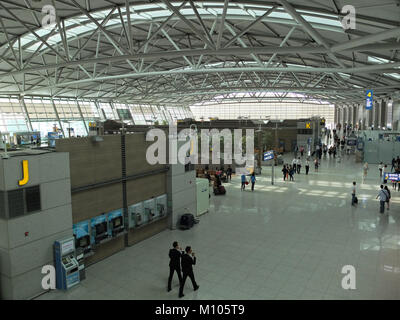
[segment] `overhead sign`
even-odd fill
[[[384,176],[384,180],[391,181],[399,181],[400,179],[400,175],[397,173],[386,173],[385,171]]]
[[[373,91],[371,90],[367,90],[366,93],[366,110],[371,110],[373,106]]]
[[[308,129],[311,129],[311,123],[309,122],[307,122],[305,126],[307,130]]]
[[[274,159],[274,151],[268,151],[264,153],[264,158],[263,156],[264,161],[266,161]]]

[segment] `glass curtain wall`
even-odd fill
[[[276,119],[280,120],[308,118],[312,116],[320,116],[325,118],[327,123],[334,123],[334,105],[328,104],[285,102],[280,103],[278,102],[258,102],[244,101],[242,102],[220,103],[196,105],[190,107],[195,119],[200,120],[202,119],[207,121],[209,118],[230,119],[237,119],[240,117],[246,117],[249,119]]]
[[[177,119],[182,119],[193,116],[188,107],[178,107],[139,105],[111,102],[113,103],[105,102],[83,101],[70,100],[37,98],[24,98],[25,105],[33,130],[41,132],[42,137],[47,136],[48,132],[53,131],[53,127],[62,128],[66,136],[87,136],[88,122],[105,119],[122,120],[127,123],[142,125],[158,122],[159,124],[168,123]],[[8,132],[12,134],[16,132],[29,131],[28,121],[23,104],[18,99],[12,98],[0,98],[0,132]]]

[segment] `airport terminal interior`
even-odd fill
[[[182,0],[0,0],[0,300],[400,300],[400,0],[341,0]]]

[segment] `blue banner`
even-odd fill
[[[371,90],[367,90],[366,93],[366,110],[371,110],[373,106],[373,91]]]

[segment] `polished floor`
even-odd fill
[[[303,172],[295,177],[295,182],[282,182],[281,167],[275,169],[276,182],[271,186],[271,167],[263,168],[262,176],[258,176],[255,191],[246,190],[241,193],[239,177],[235,177],[231,183],[225,184],[227,196],[212,197],[210,212],[202,216],[199,224],[189,231],[167,230],[88,268],[87,279],[75,288],[66,293],[56,291],[42,295],[39,299],[178,299],[178,279],[174,278],[172,292],[166,293],[168,270],[168,249],[174,240],[178,240],[182,246],[191,245],[196,253],[199,262],[194,269],[200,289],[195,293],[188,278],[184,299],[400,299],[400,192],[392,191],[391,209],[384,215],[379,214],[379,202],[375,199],[379,186],[379,175],[377,165],[371,165],[367,179],[362,184],[362,164],[354,162],[354,156],[344,156],[340,163],[334,159],[323,159],[318,174],[312,166],[308,177]],[[353,265],[356,271],[356,290],[344,290],[341,285],[344,276],[341,272],[344,265]],[[358,207],[350,207],[351,184],[353,180],[357,181]]]

